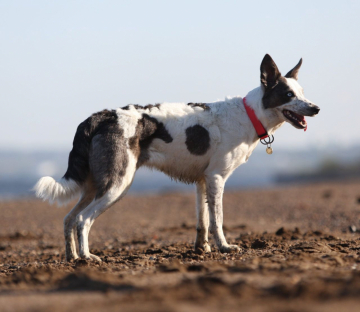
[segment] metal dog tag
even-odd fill
[[[271,143],[275,142],[274,141],[274,136],[272,135],[268,136],[266,138],[260,139],[260,141],[262,144],[267,146],[266,151],[267,154],[271,155],[273,152],[272,148],[271,147]]]

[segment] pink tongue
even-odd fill
[[[304,117],[303,116],[303,121],[305,121],[306,125],[305,129],[304,127],[304,133],[307,129],[307,123]]]

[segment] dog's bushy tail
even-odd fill
[[[89,163],[89,153],[92,139],[97,133],[101,132],[103,125],[110,120],[116,118],[114,111],[104,110],[94,114],[88,118],[78,126],[73,142],[73,148],[69,154],[68,167],[66,172],[62,179],[56,181],[51,177],[42,177],[37,183],[34,188],[35,193],[37,197],[52,203],[56,201],[60,205],[65,204],[78,194],[89,175],[90,170]]]
[[[34,187],[34,190],[37,197],[48,201],[52,204],[52,203],[56,202],[60,205],[64,205],[77,195],[78,195],[80,189],[80,185],[73,180],[68,180],[63,178],[57,181],[51,177],[47,176],[41,178]]]
[[[91,122],[93,115],[79,125],[76,132],[73,142],[73,148],[69,154],[68,167],[64,177],[57,181],[51,177],[44,177],[40,179],[34,187],[35,196],[51,203],[57,202],[59,206],[66,204],[79,193],[81,186],[86,179],[89,173],[89,150],[91,142]]]

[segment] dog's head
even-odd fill
[[[282,76],[277,66],[270,55],[266,54],[262,61],[260,69],[261,73],[261,82],[264,93],[262,100],[264,109],[270,109],[275,110],[277,116],[283,121],[288,122],[298,129],[307,129],[307,123],[304,116],[314,116],[320,111],[319,107],[315,105],[305,98],[302,88],[297,81],[299,69],[302,63],[302,58],[297,65],[284,76]]]

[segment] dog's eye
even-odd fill
[[[294,93],[292,92],[288,92],[287,95],[289,97],[293,97],[294,95]]]

